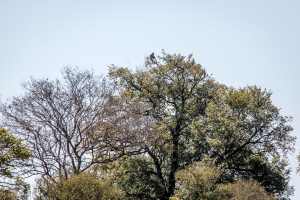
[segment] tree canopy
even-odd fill
[[[66,198],[78,193],[77,199],[87,195],[88,191],[95,195],[90,199],[106,194],[104,187],[116,191],[112,195],[118,194],[127,199],[162,199],[177,198],[192,199],[196,198],[213,199],[240,198],[239,193],[246,192],[250,200],[252,195],[272,199],[287,199],[293,192],[293,187],[289,185],[290,171],[288,164],[287,154],[293,152],[296,138],[291,136],[292,128],[289,124],[292,117],[282,116],[279,109],[272,103],[271,92],[256,86],[249,86],[238,89],[221,84],[214,80],[201,65],[196,62],[191,55],[186,57],[179,54],[168,54],[163,51],[161,56],[154,56],[153,52],[145,61],[144,65],[135,71],[128,68],[113,65],[109,67],[109,81],[102,76],[96,76],[88,70],[81,71],[76,68],[67,67],[62,70],[63,80],[50,81],[46,79],[35,79],[23,84],[24,94],[13,98],[10,102],[1,104],[0,109],[3,116],[3,124],[24,140],[31,154],[32,172],[43,176],[38,183],[40,199]],[[80,182],[86,180],[87,184],[80,186]],[[71,188],[79,189],[70,193]],[[89,173],[92,168],[94,173]]]
[[[111,66],[109,74],[112,79],[123,88],[124,92],[131,99],[129,103],[141,102],[146,105],[144,115],[150,115],[157,120],[159,127],[159,138],[144,148],[149,157],[137,157],[130,169],[130,165],[126,165],[129,174],[132,168],[141,169],[131,175],[141,182],[146,172],[152,175],[147,178],[156,183],[153,189],[157,196],[150,198],[168,199],[176,190],[175,173],[190,165],[196,161],[200,161],[206,157],[216,160],[216,166],[222,166],[226,169],[219,181],[233,181],[233,177],[252,178],[264,184],[266,191],[270,193],[275,193],[279,196],[289,195],[292,190],[288,185],[289,171],[287,164],[286,153],[293,151],[294,137],[290,136],[292,129],[288,123],[290,118],[279,115],[279,109],[272,104],[271,93],[254,86],[238,89],[231,88],[218,83],[206,73],[205,69],[193,59],[192,55],[185,57],[178,54],[171,55],[164,53],[156,58],[147,58],[144,68],[139,69],[135,72],[127,68]]]
[[[88,169],[93,165],[97,163],[102,163],[111,162],[125,155],[138,154],[142,148],[136,148],[136,144],[145,136],[138,137],[134,131],[138,131],[142,134],[143,130],[147,128],[147,117],[143,117],[137,116],[133,110],[138,111],[138,106],[130,107],[123,106],[123,98],[115,95],[118,94],[113,85],[107,83],[104,77],[96,76],[91,72],[86,70],[82,71],[76,68],[65,67],[62,71],[63,81],[58,80],[52,81],[45,79],[32,79],[28,82],[21,84],[26,92],[22,96],[14,97],[10,103],[2,104],[0,109],[4,117],[3,124],[13,130],[15,134],[25,139],[25,142],[33,156],[31,160],[33,168],[32,172],[49,178],[54,177],[58,174],[67,178],[72,173],[78,174]]]
[[[41,178],[37,180],[37,184],[35,189],[36,195],[36,200],[49,200],[47,199],[64,200],[68,199],[77,200],[96,200],[103,199],[120,200],[124,199],[124,192],[117,187],[117,186],[113,184],[112,178],[108,176],[103,178],[96,173],[90,170],[86,171],[79,174],[80,175],[73,174],[67,179],[61,178],[56,181],[52,180],[54,179]]]

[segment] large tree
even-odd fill
[[[23,139],[33,155],[32,159],[33,171],[49,178],[53,177],[62,176],[67,179],[70,173],[78,174],[86,170],[96,163],[104,163],[113,161],[125,155],[139,154],[142,149],[136,147],[143,138],[144,140],[147,127],[147,117],[142,117],[134,113],[138,113],[140,108],[136,106],[129,107],[123,104],[124,98],[118,94],[118,92],[113,85],[108,83],[103,77],[94,75],[92,71],[81,71],[76,68],[65,67],[62,71],[63,81],[58,80],[52,81],[45,79],[32,79],[22,85],[25,91],[23,95],[14,98],[7,103],[3,103],[0,108],[3,118],[3,124],[8,127]],[[141,134],[134,134],[138,132]]]
[[[289,119],[280,115],[279,110],[272,103],[270,99],[271,94],[256,87],[236,90],[217,83],[209,76],[201,65],[196,63],[192,56],[171,55],[164,53],[156,58],[152,56],[146,59],[145,66],[135,72],[127,68],[111,66],[109,74],[112,79],[123,88],[123,92],[127,97],[127,104],[143,104],[144,111],[140,116],[152,116],[157,121],[157,126],[153,128],[158,136],[153,140],[143,147],[148,156],[136,156],[124,160],[122,170],[125,170],[124,178],[120,181],[129,196],[140,198],[157,199],[167,199],[174,194],[176,187],[176,181],[175,176],[176,172],[206,157],[214,159],[217,166],[224,166],[226,172],[219,181],[234,181],[234,177],[253,178],[263,183],[267,192],[274,193],[282,197],[285,190],[291,191],[288,185],[289,171],[286,167],[285,154],[293,150],[294,138],[289,135],[292,129],[288,124]],[[145,186],[141,194],[141,184]]]
[[[160,199],[167,199],[174,193],[175,185],[175,173],[183,166],[195,160],[200,160],[203,155],[199,154],[195,156],[185,153],[189,148],[183,141],[185,138],[189,137],[190,133],[189,128],[193,121],[203,115],[207,104],[209,100],[222,86],[215,83],[202,66],[194,61],[190,55],[187,59],[180,55],[175,55],[163,54],[163,56],[158,58],[161,62],[149,57],[145,64],[145,69],[140,69],[136,73],[126,68],[119,68],[113,65],[110,69],[109,75],[120,85],[124,87],[124,93],[133,99],[130,103],[134,104],[140,102],[144,103],[146,108],[144,114],[153,116],[164,128],[160,128],[161,134],[160,141],[155,142],[154,144],[145,148],[146,151],[151,158],[154,166],[154,174],[162,187],[157,191],[155,191]]]
[[[266,91],[255,86],[249,87],[239,89],[229,88],[217,94],[208,105],[204,117],[193,123],[193,130],[195,134],[193,139],[192,146],[197,149],[206,146],[208,157],[216,159],[216,165],[222,165],[226,170],[223,176],[223,181],[233,182],[237,178],[246,179],[253,178],[261,183],[265,188],[268,193],[275,193],[277,197],[287,198],[293,192],[293,188],[288,185],[290,171],[287,167],[288,163],[287,154],[294,151],[294,143],[296,138],[291,136],[290,133],[293,129],[288,123],[292,118],[280,115],[278,108],[272,104],[271,98],[271,92]]]

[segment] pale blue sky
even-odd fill
[[[30,75],[36,78],[47,77],[54,78],[59,77],[61,68],[66,65],[78,66],[82,69],[94,69],[96,73],[107,73],[107,65],[112,64],[135,67],[143,64],[144,56],[154,52],[158,54],[163,48],[168,53],[179,53],[186,55],[192,52],[197,62],[203,65],[206,69],[216,80],[229,86],[242,87],[249,85],[257,85],[272,91],[274,104],[281,109],[282,115],[290,115],[294,117],[292,125],[295,129],[293,133],[300,139],[300,118],[299,91],[300,81],[299,77],[300,49],[300,1],[284,0],[263,0],[241,1],[236,0],[194,1],[189,0],[155,1],[130,1],[84,1],[72,0],[66,1],[0,0],[0,62],[1,76],[0,93],[2,100],[22,93],[20,82],[29,80]],[[296,188],[294,200],[300,199],[300,175],[293,173],[291,183]],[[296,156],[299,152],[300,142],[296,143],[296,154],[290,157],[291,166],[294,172],[297,165]]]

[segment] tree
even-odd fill
[[[194,123],[193,131],[196,133],[193,139],[193,146],[197,147],[200,144],[207,147],[207,154],[212,158],[216,158],[216,165],[223,165],[227,170],[223,177],[225,181],[232,181],[236,178],[247,179],[252,178],[262,183],[268,193],[274,193],[279,197],[283,198],[289,196],[294,189],[288,185],[290,171],[287,167],[287,154],[295,149],[293,148],[296,138],[289,134],[293,130],[291,126],[287,124],[291,119],[290,117],[281,116],[278,109],[272,103],[271,98],[271,93],[254,86],[239,89],[229,88],[219,93],[207,106],[205,117],[199,120]]]
[[[234,183],[229,184],[224,187],[225,190],[226,188],[233,198],[234,199],[253,200],[251,199],[260,200],[274,200],[278,199],[273,196],[274,195],[269,194],[265,191],[263,186],[256,181],[251,179],[247,179],[249,180],[238,180]]]
[[[197,199],[216,200],[220,199],[221,200],[237,199],[238,200],[275,200],[274,196],[268,194],[264,189],[258,182],[251,179],[246,180],[238,179],[231,183],[220,183],[219,180],[221,176],[224,169],[217,167],[211,162],[197,162],[183,170],[179,171],[176,176],[180,185],[179,189],[176,192],[176,197],[179,197],[181,199]]]
[[[17,197],[20,199],[26,199],[28,194],[29,189],[29,185],[19,179],[23,175],[23,169],[29,167],[28,160],[31,156],[31,154],[26,146],[23,145],[21,139],[18,139],[11,134],[5,129],[0,126],[0,195],[1,199],[16,199]]]
[[[145,70],[140,70],[135,73],[126,68],[120,68],[112,66],[109,73],[110,77],[114,79],[116,83],[124,87],[125,94],[132,98],[132,104],[138,101],[145,103],[146,106],[145,115],[151,115],[164,126],[163,132],[161,135],[162,142],[158,143],[153,146],[147,146],[145,150],[152,160],[151,161],[155,167],[155,173],[159,180],[160,184],[164,186],[163,190],[158,192],[161,194],[158,198],[163,199],[167,199],[174,193],[175,185],[175,174],[180,167],[202,158],[189,155],[184,153],[188,148],[182,139],[189,136],[189,125],[196,119],[204,114],[207,102],[218,90],[221,86],[215,83],[211,77],[207,75],[206,71],[189,56],[186,61],[182,55],[171,55],[163,53],[164,57],[156,57],[164,63],[162,64],[148,58],[145,64]]]
[[[121,95],[116,96],[118,92],[113,85],[109,84],[103,77],[95,76],[91,71],[80,71],[75,68],[65,67],[62,72],[63,81],[51,81],[47,79],[43,79],[37,80],[31,77],[31,81],[21,84],[26,92],[21,96],[15,97],[9,102],[1,105],[0,110],[4,118],[3,124],[8,127],[25,140],[25,142],[33,156],[31,161],[34,168],[33,172],[50,178],[57,175],[57,173],[67,179],[70,173],[78,174],[88,169],[93,165],[97,163],[104,163],[113,161],[125,155],[138,154],[142,149],[136,147],[136,143],[139,143],[140,139],[145,137],[142,132],[146,132],[147,126],[147,117],[141,117],[135,114],[140,109],[136,106],[128,107],[122,105],[123,99]],[[138,135],[134,132],[141,132]]]
[[[78,175],[72,174],[67,180],[62,178],[58,179],[58,181],[54,181],[51,179],[40,178],[37,182],[36,189],[36,195],[35,199],[38,200],[50,199],[61,200],[69,199],[78,200],[89,200],[108,199],[121,200],[124,196],[124,192],[119,189],[113,182],[112,177],[107,177],[103,178],[95,172],[89,171],[85,171]]]
[[[288,185],[289,171],[284,155],[292,150],[295,139],[289,135],[292,129],[288,124],[289,119],[280,115],[279,110],[272,103],[270,99],[271,94],[256,87],[249,87],[243,90],[236,90],[217,83],[208,75],[203,67],[195,62],[191,55],[186,58],[180,55],[171,55],[163,52],[163,56],[159,56],[155,59],[146,58],[145,67],[134,72],[126,68],[114,66],[110,67],[109,75],[123,90],[128,99],[127,103],[133,105],[140,103],[144,104],[144,111],[141,116],[152,116],[158,124],[154,131],[158,134],[157,140],[149,142],[143,148],[148,156],[139,155],[131,158],[131,164],[125,164],[124,176],[129,180],[134,179],[148,185],[149,189],[155,197],[149,195],[145,198],[154,198],[167,199],[174,194],[176,187],[176,181],[175,176],[176,172],[189,166],[196,161],[200,161],[207,156],[216,159],[216,166],[224,165],[226,169],[220,181],[226,182],[233,181],[232,177],[252,178],[264,183],[266,191],[282,196],[285,191],[291,191]],[[134,184],[130,187],[136,187],[133,191],[137,191],[137,185]],[[277,184],[275,180],[281,180]]]
[[[209,165],[204,162],[196,162],[185,169],[177,172],[176,175],[177,181],[180,186],[176,193],[176,197],[179,197],[181,199],[194,199],[217,200],[222,200],[229,199],[231,196],[229,192],[224,188],[224,184],[218,184],[218,181],[221,175],[222,169],[214,166],[215,165]]]

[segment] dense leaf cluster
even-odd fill
[[[29,150],[26,146],[22,144],[22,140],[17,138],[10,133],[5,129],[0,126],[0,188],[0,199],[27,199],[29,191],[29,185],[22,181],[20,177],[26,173],[26,168],[30,167],[28,160],[32,155]]]
[[[282,198],[289,196],[294,189],[288,185],[290,170],[287,166],[287,153],[292,152],[294,143],[296,138],[290,135],[292,128],[289,124],[291,118],[280,115],[279,110],[271,103],[271,93],[256,86],[250,86],[238,89],[228,87],[216,82],[209,76],[201,65],[196,63],[192,56],[171,55],[164,53],[156,59],[147,59],[144,68],[134,72],[126,68],[111,66],[109,76],[124,89],[124,93],[132,99],[129,103],[143,102],[146,106],[145,114],[153,116],[161,127],[156,132],[159,136],[157,141],[150,143],[145,149],[148,154],[134,158],[140,162],[132,160],[132,166],[126,165],[126,177],[132,174],[126,187],[127,189],[134,178],[140,183],[144,179],[144,183],[149,187],[153,184],[151,195],[145,197],[150,198],[155,194],[154,198],[167,199],[175,193],[178,188],[176,184],[175,174],[195,162],[208,158],[215,160],[215,166],[225,169],[219,179],[219,183],[234,182],[236,178],[243,179],[253,179],[261,183],[267,192]],[[132,169],[141,169],[137,172],[131,173]],[[146,179],[145,174],[149,174]],[[134,183],[131,188],[135,187]]]

